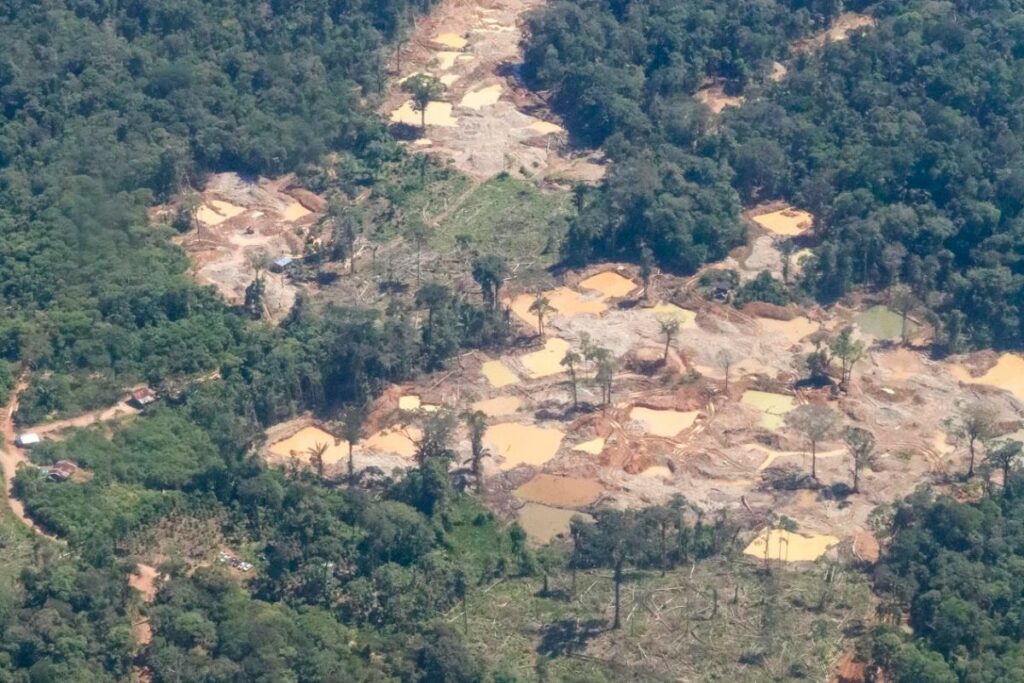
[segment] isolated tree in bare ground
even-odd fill
[[[1004,489],[1007,487],[1011,470],[1019,459],[1024,449],[1024,445],[1019,441],[1011,439],[1005,439],[990,442],[986,444],[986,460],[991,466],[999,469],[1003,476],[1002,480]]]
[[[471,451],[471,464],[477,492],[481,490],[483,485],[482,460],[487,453],[482,441],[487,428],[486,415],[482,411],[475,411],[467,412],[464,416],[470,437]]]
[[[905,346],[908,342],[908,319],[910,314],[917,306],[919,301],[911,288],[905,284],[900,283],[893,286],[889,291],[890,305],[901,317],[901,341]]]
[[[816,452],[818,443],[827,438],[837,427],[839,418],[835,411],[823,404],[809,404],[799,406],[786,415],[786,424],[803,434],[810,444],[812,460],[811,475],[813,479],[817,480],[816,469]]]
[[[425,117],[430,102],[439,100],[445,89],[444,85],[435,77],[424,74],[417,74],[402,82],[402,90],[410,94],[414,111],[420,112],[421,118],[421,131],[425,133],[426,128]]]
[[[611,353],[606,351],[598,360],[596,376],[596,380],[602,391],[602,405],[606,407],[611,404],[612,392],[614,377],[617,368],[615,360]]]
[[[353,483],[355,478],[353,449],[363,437],[363,425],[366,415],[366,407],[362,404],[346,406],[341,415],[341,436],[347,442],[348,456],[348,474],[349,484]]]
[[[672,341],[678,333],[680,328],[680,323],[679,319],[673,316],[668,316],[658,320],[661,334],[665,336],[665,343],[663,355],[663,364],[667,359]]]
[[[541,293],[538,293],[528,309],[530,313],[534,314],[537,318],[538,324],[538,332],[541,339],[545,337],[544,330],[544,318],[556,310],[551,305],[549,299]]]
[[[871,465],[874,457],[876,444],[874,435],[868,430],[858,427],[848,427],[844,432],[844,438],[851,457],[852,488],[854,492],[859,492],[859,476],[862,469]]]
[[[323,478],[324,474],[324,466],[325,468],[323,457],[328,449],[328,444],[325,443],[318,442],[308,449],[308,454],[310,458],[310,462],[317,474],[319,478]]]
[[[841,369],[840,383],[844,386],[848,386],[851,379],[854,366],[863,357],[865,349],[864,343],[853,338],[854,327],[850,326],[845,326],[836,337],[831,340],[829,347],[834,357],[840,359]]]
[[[576,370],[581,359],[580,355],[575,351],[569,348],[566,352],[560,362],[560,365],[566,368],[570,378],[573,406],[574,409],[578,408],[578,386]]]
[[[727,394],[729,388],[731,367],[738,361],[738,355],[732,350],[728,348],[721,348],[716,355],[716,361],[719,367],[723,370],[725,377],[725,384],[724,389]]]
[[[642,297],[645,301],[649,300],[651,280],[654,272],[654,259],[653,252],[647,244],[643,243],[640,249],[640,275],[643,287]]]
[[[959,439],[966,440],[969,451],[969,465],[967,477],[973,477],[976,459],[976,450],[979,442],[984,442],[993,436],[996,417],[995,412],[987,405],[980,403],[972,403],[964,407],[958,416],[947,421],[943,424],[949,432]]]

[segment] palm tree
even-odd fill
[[[572,392],[573,408],[578,408],[578,390],[577,383],[576,366],[581,360],[581,356],[576,352],[569,348],[559,363],[567,369],[570,379]]]
[[[342,437],[348,443],[348,477],[350,485],[354,482],[355,477],[354,468],[354,459],[353,452],[354,446],[363,438],[363,423],[365,415],[365,405],[354,405],[346,408],[342,413],[341,430]]]
[[[680,322],[678,318],[670,316],[659,320],[659,325],[661,333],[665,336],[665,344],[663,356],[663,363],[667,362],[667,359],[671,343],[674,338],[678,333],[680,328]]]
[[[541,293],[538,293],[529,308],[529,312],[537,316],[538,324],[538,330],[540,338],[544,339],[544,317],[556,310],[551,305],[549,299]]]
[[[324,462],[323,457],[328,449],[328,444],[326,443],[317,442],[315,445],[308,449],[311,464],[317,473],[318,477],[323,478],[324,474]]]

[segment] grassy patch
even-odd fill
[[[431,240],[431,247],[442,253],[451,253],[463,238],[471,247],[483,253],[496,253],[505,256],[512,263],[520,262],[546,267],[555,261],[569,211],[570,197],[567,193],[543,192],[532,183],[505,175],[500,175],[480,185],[440,222]]]
[[[548,671],[552,680],[663,681],[694,680],[754,681],[794,679],[824,680],[847,636],[856,631],[871,605],[869,586],[861,575],[825,564],[805,571],[783,569],[766,576],[751,564],[718,559],[699,563],[691,574],[689,567],[662,577],[655,573],[636,574],[623,587],[623,629],[610,632],[612,590],[609,572],[580,573],[575,598],[568,598],[569,576],[559,575],[550,582],[555,597],[539,596],[540,580],[514,580],[475,590],[470,596],[467,638],[472,649],[495,667],[531,681],[539,667]],[[457,607],[447,616],[453,627],[461,628],[462,611]]]

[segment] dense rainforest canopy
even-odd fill
[[[362,101],[382,86],[386,42],[430,3],[382,2],[259,2],[254,0],[114,3],[48,0],[43,2],[7,2],[0,11],[0,199],[0,298],[5,314],[0,330],[0,357],[56,373],[35,384],[22,401],[27,423],[53,412],[78,410],[112,402],[128,381],[155,381],[216,368],[247,335],[240,322],[210,290],[197,287],[186,277],[186,257],[168,244],[168,228],[148,225],[146,211],[154,202],[201,183],[203,173],[214,170],[272,174],[295,169],[333,149],[371,156],[385,134],[376,112]]]
[[[1020,178],[1022,102],[1021,3],[997,0],[948,2],[889,0],[870,6],[878,26],[813,52],[788,50],[786,44],[836,16],[841,3],[749,2],[630,3],[560,0],[531,18],[526,73],[540,87],[547,89],[573,131],[586,144],[602,143],[617,163],[571,229],[565,253],[577,260],[623,256],[638,259],[645,243],[663,265],[690,271],[742,241],[738,209],[768,199],[785,199],[813,212],[819,245],[802,286],[825,301],[844,296],[859,284],[882,289],[903,281],[938,315],[940,347],[958,351],[969,337],[977,345],[1019,346],[1024,332]],[[699,87],[716,79],[747,98],[742,106],[726,108],[717,121],[691,97]],[[788,75],[776,83],[769,79],[773,60],[786,60]],[[846,9],[863,9],[864,3],[847,3]]]

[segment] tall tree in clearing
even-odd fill
[[[445,86],[435,77],[425,74],[417,74],[405,80],[402,84],[402,90],[410,94],[413,109],[421,114],[421,131],[426,132],[426,112],[430,103],[440,99],[445,90]]]
[[[479,410],[475,410],[465,414],[464,418],[470,435],[471,455],[471,464],[477,492],[483,489],[482,459],[488,453],[483,444],[483,440],[487,425],[486,414]]]
[[[539,292],[529,307],[529,312],[533,313],[537,318],[538,324],[538,334],[542,340],[545,335],[544,321],[547,316],[555,311],[547,297]]]
[[[803,434],[810,443],[812,464],[811,469],[811,477],[817,481],[816,460],[817,446],[819,442],[827,438],[836,428],[839,422],[839,418],[835,411],[825,405],[819,404],[808,404],[800,406],[788,413],[785,420],[788,425]]]

